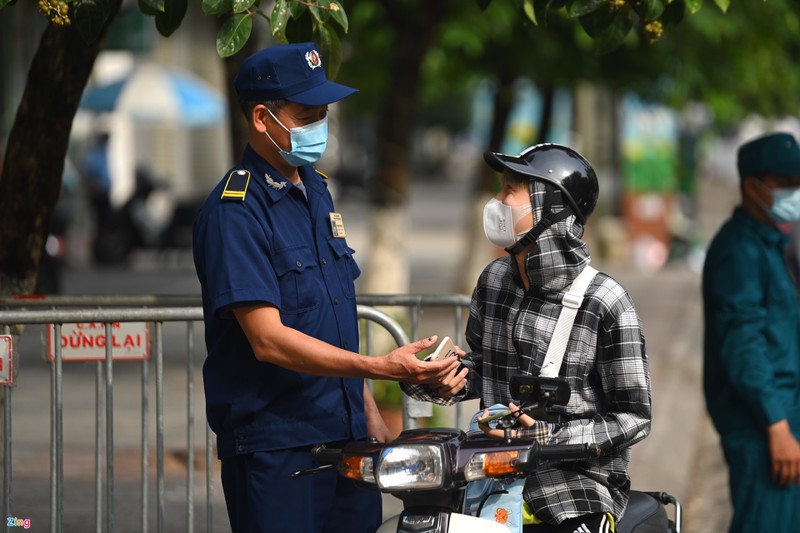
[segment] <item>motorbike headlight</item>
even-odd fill
[[[441,488],[444,483],[444,460],[442,447],[435,445],[399,445],[385,448],[379,458],[376,473],[377,483],[381,489],[392,489],[423,490]]]

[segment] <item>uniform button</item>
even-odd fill
[[[243,445],[239,445],[238,447],[238,451],[243,452],[245,450],[245,446]]]
[[[348,417],[347,416],[343,416],[342,418],[342,422],[343,424],[347,424],[349,421]]]
[[[349,347],[348,343],[343,343],[343,348],[345,349],[349,349]]]
[[[336,297],[334,301],[335,305],[339,305],[339,299],[337,298]]]
[[[302,266],[302,262],[298,260],[297,262],[296,260],[296,265],[297,267],[301,267]]]
[[[327,262],[326,258],[322,258],[322,264],[325,265],[327,264]]]
[[[240,439],[240,440],[245,438],[245,433],[241,432],[237,434],[237,438]]]

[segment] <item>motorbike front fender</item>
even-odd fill
[[[509,533],[509,529],[505,526],[496,522],[472,516],[455,513],[449,514],[449,526],[447,530],[437,529],[434,533]],[[400,515],[396,515],[383,522],[376,533],[398,533],[398,527]],[[435,517],[431,517],[432,521]],[[429,530],[433,533],[433,530]]]

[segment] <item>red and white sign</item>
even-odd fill
[[[62,361],[92,361],[105,360],[107,342],[112,346],[112,360],[141,360],[148,359],[150,354],[149,331],[149,324],[145,322],[116,322],[111,324],[111,334],[107,340],[105,324],[100,322],[92,323],[66,323],[62,325],[60,343],[62,351]],[[52,362],[55,358],[54,327],[51,323],[49,327],[49,357]]]
[[[0,335],[0,384],[7,385],[11,384],[13,379],[12,370],[12,338],[8,335]]]

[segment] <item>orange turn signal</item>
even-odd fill
[[[519,451],[505,451],[503,452],[494,452],[486,453],[484,457],[483,466],[484,474],[488,477],[500,477],[506,475],[513,474],[518,472],[519,458]]]
[[[353,455],[344,455],[341,460],[339,466],[339,473],[343,476],[352,479],[371,483],[375,483],[373,458],[371,456]]]

